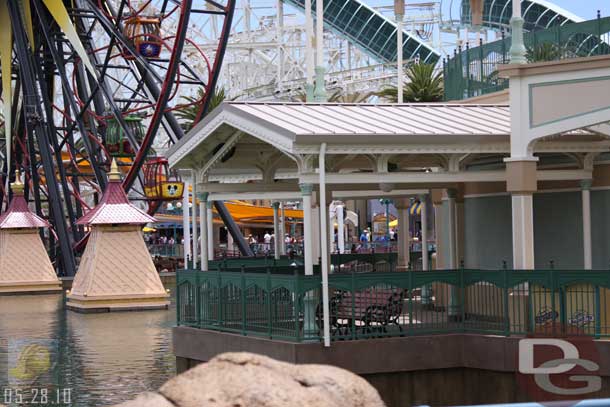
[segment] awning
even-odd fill
[[[239,223],[252,223],[273,224],[273,207],[267,207],[257,206],[241,201],[226,201],[225,205],[234,220]],[[172,224],[181,228],[182,222],[182,214],[175,214],[159,213],[155,215],[158,221],[154,226],[161,227],[159,224]],[[302,221],[303,215],[303,210],[285,209],[284,212],[287,219],[292,219],[296,221]],[[220,222],[219,218],[214,221]],[[214,208],[214,213],[217,213]]]

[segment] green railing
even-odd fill
[[[510,46],[511,38],[507,37],[494,42],[483,44],[477,47],[456,50],[453,57],[444,62],[445,100],[461,100],[467,98],[486,94],[508,88],[508,80],[498,76],[498,65],[509,63],[510,59]],[[599,18],[583,22],[556,26],[545,30],[526,33],[524,37],[525,44],[528,50],[528,62],[540,62],[554,60],[610,54],[610,17]]]
[[[569,333],[601,337],[610,337],[610,271],[573,270],[499,270],[495,271],[460,269],[456,270],[353,273],[330,274],[329,279],[331,336],[333,340],[359,339],[427,334],[466,333],[508,335],[522,335],[533,332],[553,334]],[[238,272],[226,271],[201,272],[190,270],[177,271],[177,308],[179,325],[237,333],[245,335],[296,341],[320,340],[322,326],[321,275],[305,276],[299,267],[276,274],[270,265],[265,272],[253,272],[245,268]]]
[[[303,258],[296,258],[292,259],[283,255],[279,260],[272,257],[255,257],[227,258],[208,262],[208,269],[212,271],[218,271],[239,272],[243,269],[248,272],[265,272],[269,271],[273,274],[293,274],[295,269],[302,274],[304,273],[303,267]],[[398,257],[396,253],[350,253],[346,254],[331,254],[331,264],[336,272],[344,272],[354,271],[358,272],[377,271],[395,271]],[[314,272],[319,274],[319,266],[314,266]]]

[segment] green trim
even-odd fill
[[[610,81],[610,76],[599,77],[578,79],[547,82],[532,84],[528,85],[529,115],[529,128],[531,129],[541,127],[547,125],[552,124],[598,112],[610,109],[610,105],[604,107],[581,113],[558,119],[556,119],[534,125],[533,122],[533,90],[534,88],[551,86],[565,84],[584,83],[589,82]]]

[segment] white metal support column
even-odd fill
[[[305,11],[306,45],[306,101],[309,102],[313,101],[314,83],[314,66],[313,33],[313,21],[311,0],[305,0]]]
[[[207,215],[207,242],[208,260],[214,260],[214,237],[213,216],[213,210],[212,212],[213,205],[213,201],[209,200],[206,207]]]
[[[192,220],[192,238],[193,242],[192,247],[192,254],[193,268],[197,268],[198,254],[198,243],[199,245],[198,236],[198,227],[197,214],[198,210],[197,199],[197,194],[196,187],[197,183],[196,172],[192,170],[192,192],[191,196]]]
[[[397,98],[398,96],[397,103],[403,103],[403,20],[405,9],[405,0],[394,0],[394,4],[397,30],[396,28],[397,38]]]
[[[582,206],[583,228],[583,259],[584,269],[588,270],[592,269],[592,247],[591,224],[591,206],[590,189],[592,184],[592,180],[581,180],[582,198]]]
[[[445,212],[448,215],[445,223],[447,231],[446,232],[448,238],[447,241],[446,255],[444,256],[445,264],[448,269],[456,269],[458,265],[457,262],[457,247],[456,243],[457,237],[456,202],[456,191],[453,189],[448,189],[446,201],[447,208]]]
[[[328,221],[328,205],[326,197],[326,172],[325,165],[326,143],[322,143],[320,147],[319,160],[319,177],[320,199],[320,226],[321,254],[322,288],[323,322],[323,335],[325,347],[330,347],[330,327],[329,312],[330,314],[329,303],[328,280],[330,258],[329,255],[329,248],[327,239]]]
[[[535,268],[534,259],[534,239],[533,216],[533,193],[512,194],[512,217],[513,239],[513,268],[519,270],[527,270]]]
[[[185,179],[184,186],[184,190],[182,203],[183,219],[183,242],[184,264],[185,269],[188,268],[188,261],[191,257],[191,249],[190,251],[191,243],[190,231],[189,206],[189,197],[190,181],[187,179]]]
[[[203,271],[208,271],[209,262],[208,255],[207,245],[208,240],[207,223],[207,205],[208,193],[204,192],[199,194],[200,201],[199,205],[200,219],[200,235],[201,243],[200,241],[201,262],[200,269]]]
[[[312,205],[312,194],[313,186],[310,184],[300,184],[301,194],[302,192],[303,208],[303,243],[304,259],[305,275],[313,275],[313,245],[312,226],[313,222]]]
[[[442,200],[439,201],[437,197],[437,200],[433,199],[434,207],[434,219],[435,241],[436,249],[435,258],[436,260],[435,269],[443,269],[445,268],[443,260],[444,250],[444,238],[443,240],[444,232],[444,221]]]
[[[309,276],[313,275],[313,249],[314,241],[312,228],[314,221],[312,207],[312,198],[313,184],[300,184],[303,203],[303,239],[304,261],[304,267],[305,275]],[[315,291],[308,291],[304,297],[304,317],[303,328],[305,337],[313,336],[317,336],[318,332],[316,312],[317,305],[319,301]]]
[[[344,215],[344,209],[343,205],[339,205],[336,207],[337,227],[337,240],[338,250],[341,254],[345,252],[345,238]]]
[[[456,199],[457,191],[454,189],[448,189],[445,202],[447,206],[445,212],[447,216],[446,222],[447,244],[446,250],[444,256],[445,266],[449,269],[457,269],[457,230],[456,207]],[[458,318],[460,314],[460,310],[458,300],[458,295],[457,288],[452,285],[449,291],[449,302],[448,313],[450,318]]]
[[[276,4],[277,12],[276,32],[277,40],[278,63],[277,65],[278,69],[277,76],[277,86],[280,91],[283,89],[284,71],[284,47],[283,43],[284,19],[284,12],[283,3],[281,0],[277,0]]]
[[[421,225],[421,241],[422,263],[422,271],[429,271],[429,263],[428,240],[428,230],[427,207],[427,195],[419,195],[421,211],[420,213]],[[422,286],[421,299],[423,305],[429,305],[431,302],[431,287],[428,285]]]
[[[280,207],[279,205],[280,213],[280,220],[279,224],[280,242],[279,248],[281,256],[286,254],[286,245],[284,241],[285,240],[286,230],[286,226],[285,207],[284,202],[280,201]]]
[[[409,269],[410,257],[410,244],[409,221],[409,199],[405,198],[406,199],[399,199],[395,201],[395,206],[398,211],[398,267],[400,271]]]
[[[279,260],[281,252],[280,248],[283,243],[283,239],[279,223],[279,206],[280,206],[279,202],[272,202],[273,212],[273,218],[274,240],[274,258]]]
[[[517,270],[525,270],[534,269],[535,266],[533,208],[533,194],[537,189],[538,174],[537,173],[537,157],[519,158],[511,158],[504,159],[506,166],[506,185],[507,191],[511,193],[512,207],[512,227],[513,249],[513,268]],[[514,133],[510,137],[514,137]]]
[[[422,263],[422,268],[425,272],[429,270],[428,247],[428,232],[427,209],[427,195],[420,195],[421,209],[421,215],[420,213],[421,221],[421,225]]]

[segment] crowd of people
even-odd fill
[[[172,245],[176,244],[176,239],[172,236],[168,237],[164,235],[152,235],[148,233],[144,233],[144,241],[145,241],[147,245]]]
[[[261,240],[258,235],[249,234],[247,237],[247,241],[250,247],[254,253],[258,253],[262,252],[269,253],[273,251],[275,247],[275,240],[276,238],[274,232],[266,231]],[[294,246],[303,242],[288,233],[286,233],[283,239],[283,244],[285,245],[287,253],[294,249]]]

